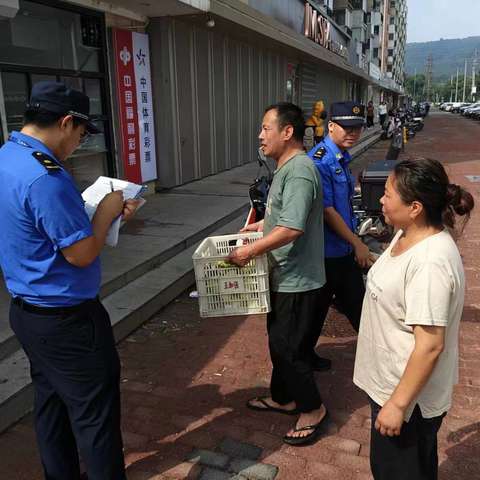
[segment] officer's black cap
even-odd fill
[[[64,83],[49,81],[41,81],[33,85],[30,100],[26,107],[29,109],[40,109],[62,115],[71,115],[85,121],[86,129],[90,134],[95,134],[100,132],[96,126],[92,123],[92,119],[89,114],[89,97],[81,92],[67,87]]]
[[[365,124],[364,111],[364,106],[357,102],[351,101],[347,101],[345,102],[336,102],[331,104],[329,120],[345,127],[360,127]]]

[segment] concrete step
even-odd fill
[[[148,270],[117,290],[104,297],[103,302],[110,314],[116,340],[120,341],[144,323],[155,313],[173,300],[195,282],[192,259],[193,252],[204,237],[197,241],[162,263]],[[33,404],[33,391],[29,371],[29,363],[23,350],[17,350],[0,361],[0,432],[5,430],[32,410]],[[205,236],[221,235],[238,231],[243,225],[247,211],[243,208],[243,213],[214,231],[209,231]]]
[[[248,204],[245,193],[242,199],[238,202],[241,206],[231,211],[226,215],[211,223],[207,223],[204,227],[192,232],[185,238],[179,241],[173,242],[167,246],[162,245],[156,252],[152,249],[148,250],[148,255],[144,255],[138,262],[126,263],[122,258],[117,260],[114,258],[115,252],[110,253],[107,263],[107,268],[114,270],[114,274],[108,275],[102,279],[102,284],[99,297],[104,298],[117,291],[151,270],[167,261],[192,245],[202,240],[218,229],[222,226],[230,222],[241,214],[246,218],[248,211]],[[0,337],[0,361],[12,354],[20,348],[18,341],[9,327]],[[1,313],[8,316],[7,310]],[[136,254],[135,258],[140,258],[140,254]],[[120,241],[127,241],[120,236]],[[128,242],[133,237],[129,235]],[[134,246],[131,251],[136,251]],[[4,301],[9,303],[9,299]]]
[[[378,126],[365,131],[364,132],[358,144],[353,147],[350,151],[350,154],[354,160],[354,158],[359,156],[369,148],[373,145],[380,140],[381,134],[382,129]]]

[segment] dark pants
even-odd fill
[[[372,421],[370,463],[373,476],[375,480],[437,480],[438,474],[437,435],[445,414],[429,419],[423,418],[419,407],[417,404],[408,423],[404,422],[399,436],[391,437],[381,435],[374,427],[376,419],[381,407],[371,400]]]
[[[386,118],[386,114],[383,114],[379,115],[380,125],[381,123],[382,128],[383,128]]]
[[[120,427],[120,398],[119,385],[120,365],[108,314],[99,299],[84,302],[77,310],[57,313],[34,312],[24,307],[12,303],[10,310],[10,324],[30,360],[32,381],[35,393],[35,424],[40,454],[46,480],[77,480],[80,476],[78,449],[85,463],[89,480],[125,480],[123,449]]]
[[[312,290],[312,291],[297,293],[283,293],[271,292],[272,311],[268,315],[267,320],[270,354],[273,367],[271,382],[271,396],[274,401],[282,405],[295,401],[297,408],[302,412],[308,412],[320,408],[322,401],[316,385],[308,354],[311,342],[310,337],[313,322],[318,322],[318,310],[322,303],[322,289]]]
[[[315,355],[314,350],[323,327],[324,322],[333,299],[335,297],[334,303],[341,313],[347,317],[354,330],[358,333],[365,290],[362,271],[356,262],[353,254],[342,257],[325,258],[326,284],[322,287],[323,293],[321,297],[322,302],[317,313],[317,321],[312,323],[312,330],[309,338],[310,342],[309,352],[311,357]]]
[[[374,125],[374,117],[372,116],[368,116],[366,117],[367,123],[367,127],[370,127]]]

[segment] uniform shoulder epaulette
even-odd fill
[[[61,168],[55,161],[52,157],[45,153],[40,151],[33,151],[32,155],[42,166],[46,168],[49,173],[61,170]]]
[[[317,159],[321,159],[325,156],[326,152],[326,149],[322,146],[314,153],[313,157]]]

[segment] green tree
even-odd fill
[[[419,101],[425,99],[425,92],[424,94],[425,86],[425,74],[416,74],[418,75],[407,76],[405,86],[407,94],[412,97],[415,101]]]

